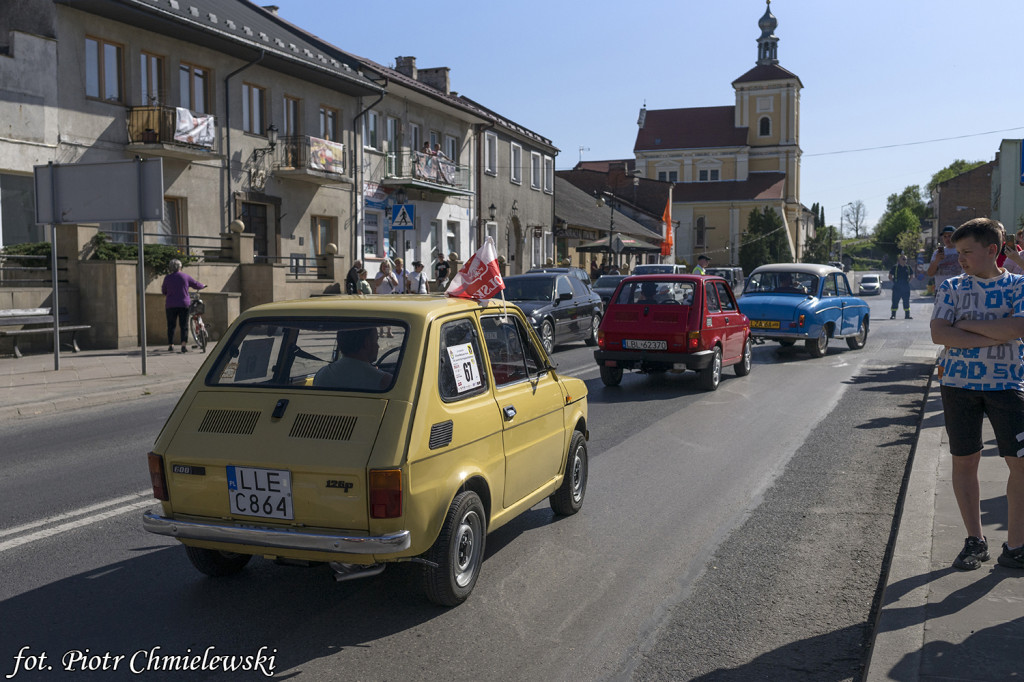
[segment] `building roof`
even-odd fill
[[[557,154],[560,150],[554,146],[551,140],[519,124],[512,121],[483,105],[465,96],[459,95],[458,98],[484,112],[498,125],[524,138],[532,141],[538,145],[546,147],[554,154]]]
[[[639,178],[639,184],[634,184],[633,177],[622,170],[603,171],[582,169],[567,171],[556,171],[556,177],[561,178],[591,197],[597,192],[610,192],[624,203],[632,206],[638,210],[660,220],[672,190],[673,183],[643,178]]]
[[[732,82],[734,86],[739,83],[784,80],[792,79],[797,81],[799,88],[803,87],[798,76],[777,64],[759,64]]]
[[[609,230],[610,210],[608,206],[598,207],[594,195],[574,186],[565,179],[556,175],[555,180],[555,212],[556,222],[563,221],[567,226],[594,230],[600,234]],[[657,240],[660,244],[660,237],[619,211],[614,210],[614,228],[616,232],[650,241]]]
[[[571,170],[585,170],[596,171],[606,173],[614,169],[624,169],[628,172],[634,171],[636,164],[635,158],[628,159],[606,160],[581,161]]]
[[[786,173],[780,172],[751,172],[746,181],[735,181],[676,183],[674,187],[673,198],[674,203],[733,201],[767,201],[784,199]]]
[[[748,128],[735,126],[735,106],[730,106],[705,107],[653,110],[647,110],[644,125],[638,131],[633,152],[644,151],[747,146]]]

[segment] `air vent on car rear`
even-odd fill
[[[437,449],[445,446],[451,443],[453,435],[453,420],[443,422],[432,425],[428,445],[429,449]]]
[[[202,433],[212,433],[248,435],[252,434],[259,418],[261,412],[257,410],[236,410],[215,409],[207,411],[198,429]]]
[[[288,436],[295,438],[305,438],[327,440],[350,440],[357,421],[356,417],[347,416],[301,413],[296,416]]]

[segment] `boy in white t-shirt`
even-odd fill
[[[982,447],[982,425],[986,415],[995,433],[999,454],[1010,470],[1007,488],[1007,540],[997,562],[1007,567],[1024,569],[1024,390],[1024,276],[1011,273],[995,264],[1003,246],[1004,232],[1000,222],[987,218],[977,218],[962,224],[950,238],[957,250],[964,274],[945,280],[939,287],[930,326],[932,341],[944,346],[939,359],[939,374],[947,434],[952,458],[952,481],[955,498],[968,534],[963,549],[952,564],[960,570],[975,570],[990,557],[981,519],[978,471]]]

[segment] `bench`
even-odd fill
[[[0,337],[12,337],[15,358],[23,357],[18,345],[18,340],[21,336],[37,334],[52,334],[54,319],[51,308],[36,308],[32,309],[14,309],[0,310]],[[75,354],[80,350],[77,344],[75,336],[78,331],[90,329],[92,325],[78,324],[68,324],[69,316],[66,310],[62,308],[59,317],[59,332],[71,332],[70,346]],[[22,327],[19,329],[4,329],[4,327]]]

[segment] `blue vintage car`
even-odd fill
[[[768,340],[778,341],[784,346],[791,346],[801,339],[813,357],[822,357],[826,353],[830,339],[845,338],[850,349],[858,349],[864,347],[869,329],[869,306],[864,300],[854,295],[844,272],[840,269],[830,265],[806,264],[772,264],[758,267],[750,274],[738,303],[741,311],[749,318],[752,336],[758,344]]]

